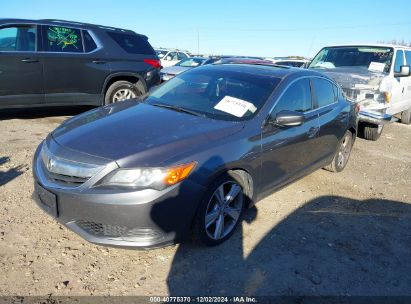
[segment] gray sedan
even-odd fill
[[[104,245],[147,248],[160,246],[185,240],[190,234],[198,242],[207,245],[216,245],[228,239],[240,222],[244,209],[284,186],[322,167],[335,172],[343,170],[347,163],[356,134],[356,109],[344,96],[333,80],[315,71],[271,66],[240,64],[222,64],[199,67],[177,76],[143,98],[101,107],[69,119],[49,135],[40,145],[35,153],[33,167],[35,189],[34,198],[38,205],[57,220],[90,242]]]
[[[161,79],[162,81],[166,81],[183,72],[192,68],[207,64],[213,63],[216,59],[201,57],[192,57],[184,59],[183,59],[173,66],[163,68],[160,72]]]

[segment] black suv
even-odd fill
[[[33,106],[84,105],[101,105],[135,97],[146,93],[150,87],[159,84],[161,64],[147,37],[128,30],[96,25],[57,20],[40,20],[0,19],[0,108]]]

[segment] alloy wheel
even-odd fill
[[[113,96],[113,102],[117,102],[129,99],[135,98],[136,96],[135,91],[134,93],[131,89],[125,88],[123,89],[119,89]]]
[[[235,182],[231,181],[229,182],[225,182],[216,189],[208,203],[208,204],[205,216],[205,229],[208,236],[214,240],[220,240],[229,234],[235,227],[240,218],[241,210],[242,212],[244,198],[241,186]]]
[[[346,164],[348,161],[350,155],[351,149],[351,135],[349,134],[347,134],[344,138],[339,151],[338,153],[337,164],[340,168],[343,168]]]

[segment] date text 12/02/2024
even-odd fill
[[[258,303],[257,299],[254,297],[241,296],[225,297],[226,296],[218,297],[207,296],[187,297],[176,297],[169,296],[165,297],[150,297],[150,302],[153,303]]]

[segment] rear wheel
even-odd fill
[[[353,144],[353,134],[349,131],[347,131],[344,136],[336,153],[331,163],[331,164],[324,168],[325,169],[332,172],[341,172],[346,166],[348,162],[351,152]]]
[[[197,212],[194,224],[193,231],[195,241],[208,246],[215,246],[225,241],[233,234],[241,219],[246,200],[243,192],[244,186],[244,181],[242,175],[236,172],[229,172],[218,178],[209,188]]]
[[[365,139],[374,141],[378,140],[382,133],[383,127],[382,125],[378,125],[365,123],[361,123],[359,127],[359,136]]]
[[[403,111],[401,114],[401,121],[402,123],[407,125],[411,124],[411,109],[410,109]]]
[[[117,81],[112,84],[111,84],[106,93],[105,98],[105,104],[109,104],[114,103],[125,100],[130,99],[136,98],[142,94],[136,85],[130,82],[126,81]]]

